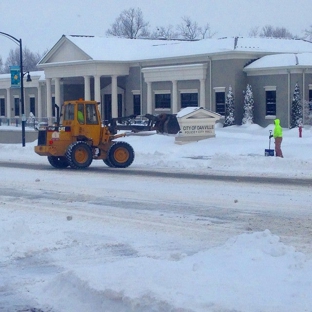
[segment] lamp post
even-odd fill
[[[19,45],[20,55],[20,76],[21,74],[20,89],[21,106],[22,114],[22,145],[24,148],[25,144],[25,130],[26,120],[24,102],[24,89],[23,78],[26,73],[23,72],[23,63],[22,44],[22,39],[18,39],[11,35],[3,32],[0,32],[1,35],[3,35],[12,40]],[[28,71],[27,81],[31,81],[29,80],[30,78],[29,73]]]

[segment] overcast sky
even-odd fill
[[[312,24],[312,0],[157,0],[153,1],[147,0],[57,0],[0,0],[0,10],[1,14],[0,25],[0,32],[4,32],[23,40],[23,46],[28,48],[32,51],[41,53],[50,48],[59,40],[62,35],[79,34],[104,36],[106,31],[122,11],[131,7],[141,8],[145,20],[149,22],[151,30],[158,26],[166,26],[171,25],[175,26],[181,22],[181,17],[187,16],[201,25],[209,24],[212,31],[217,33],[214,37],[248,36],[249,31],[256,26],[262,27],[266,25],[271,25],[275,27],[285,27],[295,35],[301,36]],[[17,45],[0,35],[0,56],[5,60],[10,50]]]

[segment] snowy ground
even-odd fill
[[[284,159],[272,157],[264,157],[264,150],[269,148],[269,130],[273,130],[273,125],[263,128],[255,124],[247,126],[234,126],[223,128],[217,124],[216,137],[183,145],[174,144],[174,137],[161,135],[143,136],[131,136],[120,139],[130,143],[135,150],[136,158],[131,168],[178,170],[183,171],[201,173],[233,175],[250,175],[280,177],[305,178],[311,178],[312,162],[311,148],[312,144],[312,127],[306,126],[303,130],[301,139],[297,128],[293,129],[284,129],[284,136],[282,147]],[[35,143],[26,143],[26,147],[22,148],[20,144],[15,145],[12,153],[12,145],[0,144],[0,160],[22,161],[47,164],[46,157],[40,157],[33,153]],[[102,164],[95,161],[91,166],[102,166]],[[274,150],[274,140],[272,138],[270,148]],[[0,130],[8,128],[1,126]],[[15,130],[19,128],[7,127]]]
[[[312,311],[312,292],[311,203],[310,187],[275,184],[251,185],[201,180],[153,179],[138,175],[116,175],[109,167],[101,174],[94,170],[78,172],[70,169],[61,172],[50,167],[45,157],[40,157],[33,152],[34,141],[23,147],[19,144],[0,144],[0,164],[1,168],[0,195],[0,311],[168,311],[182,312],[187,311],[224,312],[228,311],[294,312]],[[138,171],[145,170],[213,174],[311,179],[312,161],[311,153],[312,129],[304,128],[302,138],[298,138],[298,129],[284,130],[283,152],[284,158],[264,157],[264,150],[269,145],[268,134],[273,125],[264,129],[256,125],[216,128],[216,138],[183,145],[176,145],[172,136],[130,136],[123,139],[132,145],[137,155],[130,170]],[[15,169],[1,166],[1,162],[37,163],[43,165],[43,170]],[[95,161],[90,168],[105,167],[104,163]]]

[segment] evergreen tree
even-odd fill
[[[298,83],[296,83],[292,101],[291,110],[291,119],[290,126],[291,128],[298,127],[301,123],[302,125],[302,121],[303,113],[300,93],[300,89]]]
[[[234,95],[232,91],[232,87],[230,86],[226,97],[225,108],[225,118],[224,127],[234,125],[235,119],[235,102]]]
[[[252,89],[251,85],[247,84],[247,88],[245,92],[244,90],[244,114],[242,122],[242,124],[252,124],[254,116],[253,117],[254,106],[254,102]]]

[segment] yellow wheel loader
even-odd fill
[[[134,151],[130,144],[120,141],[113,141],[116,139],[125,136],[125,134],[116,134],[117,131],[112,132],[109,126],[102,125],[100,113],[98,107],[98,102],[94,101],[74,100],[64,102],[56,124],[52,126],[47,126],[38,130],[38,144],[35,148],[35,152],[42,156],[47,156],[49,162],[53,167],[61,169],[69,166],[74,169],[83,169],[89,167],[93,160],[103,160],[108,167],[125,168],[131,165],[134,159]]]

